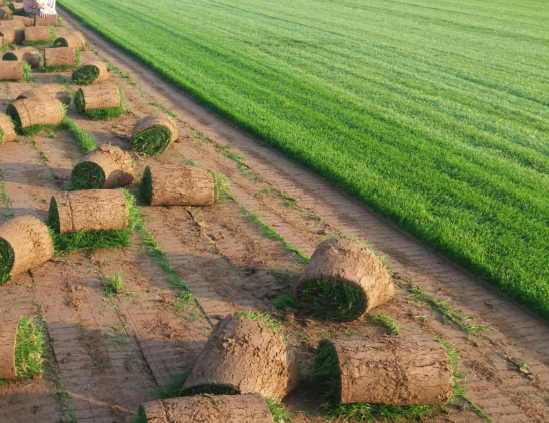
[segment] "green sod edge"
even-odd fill
[[[16,133],[26,135],[33,135],[48,130],[54,130],[58,128],[61,124],[53,125],[44,125],[40,124],[22,128],[21,121],[16,108],[11,103],[6,110],[6,114],[11,120],[14,126]],[[62,104],[63,112],[63,117],[65,118],[68,106]],[[30,65],[24,61],[22,63],[28,65],[30,70]]]
[[[76,48],[75,50],[76,56],[76,66],[62,65],[43,66],[43,70],[46,72],[50,72],[60,70],[73,70],[81,64],[81,54],[80,50]]]
[[[470,271],[481,279],[485,280],[500,289],[512,298],[528,306],[536,313],[549,320],[549,304],[546,300],[549,290],[543,290],[538,287],[534,287],[527,291],[516,287],[517,274],[512,277],[515,279],[505,279],[505,275],[497,271],[498,267],[484,262],[480,262],[467,255],[460,249],[445,240],[431,226],[419,224],[416,220],[416,216],[406,214],[397,209],[387,208],[385,204],[369,194],[363,192],[349,180],[340,174],[338,169],[325,166],[321,167],[303,151],[297,151],[286,146],[278,137],[267,135],[260,125],[250,121],[236,110],[230,108],[223,102],[209,97],[208,93],[178,79],[156,62],[155,58],[138,50],[127,46],[107,28],[77,13],[75,9],[68,2],[62,1],[62,7],[80,21],[114,45],[132,56],[155,72],[167,82],[182,90],[196,101],[232,123],[242,130],[268,145],[278,150],[298,163],[313,171],[330,183],[336,185],[353,198],[369,207],[441,254]]]
[[[36,45],[53,45],[54,42],[57,38],[56,32],[54,27],[50,25],[49,27],[50,35],[50,40],[30,40],[32,41],[25,40],[23,41],[23,45],[29,46]]]
[[[133,136],[131,142],[132,146],[132,150],[145,153],[151,156],[156,156],[162,153],[167,148],[170,143],[171,134],[169,130],[162,126],[156,125],[149,127],[142,130]]]
[[[32,69],[29,63],[25,61],[22,61],[23,71],[23,79],[21,80],[0,80],[0,82],[6,82],[25,81],[31,81],[32,79]]]
[[[74,97],[74,104],[77,109],[80,113],[84,114],[90,117],[94,120],[102,121],[116,118],[120,116],[124,113],[124,109],[123,102],[124,94],[121,88],[122,87],[118,87],[120,95],[120,106],[112,108],[95,109],[91,110],[85,110],[85,101],[82,89],[77,90]]]
[[[97,67],[93,65],[87,65],[75,70],[72,76],[72,80],[73,84],[80,85],[87,85],[91,84],[96,80],[99,75],[99,71]]]

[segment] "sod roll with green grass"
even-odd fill
[[[89,116],[95,120],[106,120],[115,118],[120,116],[124,113],[123,102],[123,92],[116,84],[110,83],[105,84],[86,86],[79,89],[74,96],[74,103],[78,111]]]
[[[74,32],[69,34],[62,37],[57,38],[54,43],[54,47],[73,47],[77,48],[81,50],[86,46],[86,41],[83,35],[79,32]]]
[[[7,115],[0,113],[0,144],[3,144],[7,142],[12,142],[16,140],[16,135],[13,122],[11,120]]]
[[[97,189],[93,190],[87,190],[67,192],[51,197],[48,219],[48,226],[59,233],[69,233],[79,231],[125,230],[128,226],[129,218],[129,212],[124,192],[120,189],[110,190]]]
[[[37,219],[30,216],[23,216],[12,219],[0,227],[0,285],[4,284],[12,276],[24,272],[49,260],[53,257],[54,249],[52,241],[48,229],[44,223]]]
[[[5,53],[2,58],[2,60],[7,61],[25,61],[33,68],[39,67],[40,63],[40,56],[37,50],[30,46],[29,47],[25,47]]]
[[[0,26],[0,36],[2,36],[3,37],[5,42],[9,44],[11,44],[15,42],[16,35],[15,32],[15,28],[8,27],[4,26]]]
[[[299,370],[297,359],[287,343],[281,338],[275,330],[268,327],[262,321],[252,320],[234,315],[230,315],[217,323],[184,385],[180,395],[187,396],[199,393],[210,393],[217,394],[219,389],[229,389],[241,394],[252,393],[257,393],[266,398],[282,398],[298,386]]]
[[[104,144],[85,156],[73,169],[72,174],[72,182],[75,187],[79,189],[105,189],[117,187],[123,187],[132,183],[134,179],[134,168],[133,163],[129,154],[123,151],[118,147]]]
[[[50,96],[45,96],[41,98],[34,97],[16,101],[8,106],[6,113],[13,121],[16,132],[28,135],[35,134],[45,130],[56,129],[61,123],[65,116],[65,108],[60,101]],[[8,62],[11,63],[22,63],[20,62]]]
[[[33,21],[34,26],[50,26],[57,27],[59,23],[58,15],[48,15],[44,17],[39,17],[41,16],[35,15]]]
[[[152,167],[147,166],[140,184],[139,189],[140,197],[149,204],[153,206],[211,206],[214,202],[214,179],[212,173],[208,170],[190,166],[174,165],[157,165]]]
[[[26,13],[23,6],[23,3],[19,3],[11,2],[8,5],[9,9],[12,11],[13,15],[25,15]]]
[[[86,62],[76,70],[74,72],[72,76],[72,83],[79,85],[87,85],[96,84],[107,81],[111,77],[111,73],[106,64],[100,61],[95,61],[91,62]]]
[[[171,117],[165,114],[157,114],[144,117],[135,124],[132,135],[132,150],[142,152],[154,156],[158,155],[167,149],[171,143],[178,139],[178,130],[177,125]]]
[[[18,26],[28,27],[32,27],[34,23],[34,18],[32,17],[21,15],[14,15],[12,18],[13,23]]]
[[[358,243],[343,239],[329,239],[319,245],[297,283],[294,291],[297,301],[311,310],[313,314],[340,320],[352,320],[360,318],[373,309],[394,297],[394,288],[392,280],[387,268],[373,252]]]
[[[446,403],[452,395],[454,381],[452,375],[453,371],[446,352],[442,345],[428,336],[412,336],[404,338],[389,338],[381,337],[377,339],[363,338],[325,339],[320,342],[312,371],[312,379],[316,386],[321,389],[324,400],[345,404],[359,403],[384,404],[399,406],[428,405],[441,405]]]
[[[31,71],[31,66],[25,61],[8,61],[2,60],[0,63],[0,81],[26,81],[30,80],[32,76]]]
[[[46,72],[60,70],[72,70],[80,65],[80,50],[74,47],[60,47],[56,48],[46,48],[44,52],[44,67]]]
[[[52,44],[56,38],[55,31],[53,27],[43,26],[33,27],[27,27],[24,32],[24,45],[45,45]]]
[[[138,412],[138,421],[154,423],[166,422],[166,416],[169,416],[169,422],[202,423],[273,423],[273,418],[265,399],[257,394],[247,394],[243,395],[200,395],[149,402],[141,405]]]
[[[10,7],[0,7],[0,19],[3,20],[9,20],[11,19],[12,11],[8,8]]]

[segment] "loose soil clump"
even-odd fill
[[[46,225],[36,218],[29,216],[23,216],[11,220],[0,227],[0,285],[9,280],[11,276],[24,272],[49,260],[53,257],[54,251],[53,243]]]
[[[135,124],[132,135],[132,150],[142,152],[154,156],[158,155],[167,149],[171,143],[179,138],[176,122],[169,116],[164,114],[148,115],[141,119]]]
[[[214,179],[212,173],[208,170],[190,166],[170,165],[161,166],[147,167],[144,173],[139,189],[140,195],[144,201],[153,206],[209,206],[213,204],[215,198],[214,187]]]
[[[95,120],[107,120],[121,116],[123,112],[123,94],[121,89],[115,84],[109,83],[98,85],[94,85],[80,88],[76,93],[74,99],[74,103],[78,111],[89,116]]]
[[[159,423],[174,422],[197,423],[272,423],[273,419],[265,399],[257,394],[235,395],[219,395],[215,396],[203,394],[189,397],[161,400],[143,404],[139,409],[137,422]]]
[[[87,85],[96,84],[107,81],[111,77],[111,73],[107,67],[104,62],[98,61],[84,63],[79,69],[75,70],[72,76],[72,83],[79,85]]]
[[[294,293],[299,303],[312,309],[313,314],[323,315],[331,318],[343,320],[353,320],[361,317],[376,307],[388,301],[394,297],[394,286],[387,268],[374,253],[360,244],[343,239],[329,239],[319,245],[297,283]]]
[[[0,380],[5,379],[15,379],[17,376],[15,358],[15,348],[18,323],[17,321],[0,321]]]
[[[24,47],[19,49],[8,52],[3,55],[2,60],[7,61],[25,61],[33,68],[39,67],[40,63],[40,56],[38,52],[32,47]]]
[[[54,42],[54,47],[73,47],[81,50],[85,47],[86,41],[83,35],[79,32],[74,32],[62,37],[57,38]]]
[[[65,116],[65,109],[62,103],[58,100],[52,97],[48,97],[38,98],[34,97],[29,99],[17,100],[8,106],[6,113],[13,121],[16,132],[28,135],[39,133],[44,130],[55,129],[61,124]],[[12,63],[27,63],[25,62],[9,62]]]
[[[74,47],[60,47],[56,48],[45,48],[45,58],[44,63],[46,71],[63,70],[71,70],[80,65],[80,50]]]
[[[203,349],[193,369],[184,385],[180,395],[187,396],[199,393],[208,393],[215,394],[231,392],[235,394],[257,393],[266,398],[282,398],[288,393],[297,387],[299,376],[298,362],[293,352],[286,343],[274,330],[269,328],[262,321],[254,321],[234,315],[230,315],[218,322]]]
[[[0,113],[0,144],[8,142],[12,142],[16,140],[16,134],[14,128],[13,122],[11,120],[7,115]]]
[[[129,154],[117,147],[104,144],[84,157],[74,168],[72,172],[72,180],[75,185],[82,189],[105,189],[117,187],[123,187],[132,183],[134,179],[134,170],[133,163]]]
[[[59,233],[69,233],[78,231],[122,230],[127,228],[128,224],[128,208],[124,194],[122,190],[90,190],[67,192],[51,197],[48,219],[48,226],[52,228]]]

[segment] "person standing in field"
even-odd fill
[[[56,0],[23,0],[23,7],[25,11],[30,14],[36,14],[40,16],[40,17],[44,17],[49,15],[53,15],[57,14],[56,11]]]

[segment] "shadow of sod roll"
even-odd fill
[[[56,37],[54,28],[46,26],[47,27],[29,27],[25,28],[24,34],[24,38],[23,45],[45,45],[52,44]]]
[[[142,118],[134,125],[132,136],[132,150],[145,153],[154,156],[156,156],[165,151],[167,147],[179,137],[176,123],[170,116],[163,114],[154,114]]]
[[[16,101],[8,106],[6,113],[13,121],[16,132],[28,135],[35,134],[45,130],[56,129],[64,119],[66,111],[65,106],[58,100],[50,96],[45,96],[41,98],[35,97]],[[25,62],[7,62],[10,63],[27,63]]]
[[[441,405],[446,403],[452,395],[453,387],[453,371],[449,361],[448,355],[442,345],[430,337],[421,335],[406,338],[386,337],[373,339],[365,338],[325,339],[320,342],[311,373],[311,380],[314,386],[320,390],[322,399],[328,403],[353,404],[359,403],[378,404],[388,404],[398,406],[429,405]]]
[[[74,188],[81,189],[105,189],[117,187],[123,187],[132,183],[134,179],[134,166],[131,158],[129,154],[123,151],[118,147],[104,144],[86,155],[73,169],[71,177]]]
[[[79,89],[75,94],[74,99],[74,103],[78,111],[83,114],[87,115],[94,120],[106,120],[115,118],[120,116],[124,113],[123,102],[123,94],[122,89],[113,83],[105,83],[105,84],[86,86]]]
[[[31,68],[35,68],[39,67],[40,63],[40,56],[37,50],[29,46],[30,47],[25,47],[5,53],[2,58],[2,60],[7,61],[24,61],[28,62]]]
[[[81,64],[80,50],[74,47],[59,47],[57,48],[46,48],[44,51],[44,70],[47,72],[59,70],[72,70]]]
[[[276,331],[267,327],[263,322],[250,320],[236,315],[230,315],[216,324],[194,367],[182,388],[179,396],[190,396],[200,393],[207,393],[216,395],[257,393],[266,398],[283,398],[288,393],[297,387],[299,376],[299,369],[297,360],[294,353]]]
[[[13,123],[7,115],[0,113],[0,144],[3,144],[7,142],[12,142],[16,140],[16,135]]]
[[[394,297],[394,286],[388,269],[374,253],[360,244],[344,239],[330,239],[323,242],[318,246],[309,263],[300,277],[294,289],[294,296],[300,304],[310,309],[313,315],[318,315],[340,320],[354,320],[363,316],[371,310]]]
[[[111,76],[111,71],[107,68],[106,64],[100,61],[94,61],[90,62],[87,62],[81,65],[78,69],[73,72],[72,78],[72,82],[77,85],[89,85],[96,84],[107,81]]]
[[[9,280],[11,276],[24,272],[49,260],[53,257],[54,251],[54,246],[47,227],[42,221],[30,216],[22,216],[11,220],[0,227],[0,286]]]
[[[268,406],[264,398],[257,394],[233,395],[235,396],[221,395],[214,396],[202,394],[195,396],[155,401],[142,404],[139,409],[136,422],[153,423],[166,421],[175,422],[198,423],[272,423],[273,419]]]
[[[81,50],[86,45],[86,41],[83,35],[79,32],[73,32],[69,34],[62,37],[57,38],[54,42],[54,47],[74,47]]]

